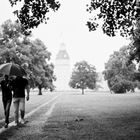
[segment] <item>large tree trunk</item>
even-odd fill
[[[82,89],[82,95],[84,95],[84,89]]]
[[[40,84],[38,87],[39,91],[38,95],[42,95],[42,86]]]

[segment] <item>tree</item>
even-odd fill
[[[55,11],[57,11],[59,9],[60,5],[61,4],[57,1],[53,0],[22,0],[24,1],[20,0],[9,0],[10,3],[12,7],[17,4],[22,2],[23,4],[20,10],[15,10],[13,13],[17,16],[18,20],[17,21],[21,23],[22,27],[24,30],[26,34],[30,32],[28,32],[29,30],[27,29],[31,29],[35,27],[38,27],[39,24],[44,22],[47,23],[48,17],[46,17],[46,14],[50,12],[50,10]]]
[[[139,37],[140,29],[140,0],[91,0],[90,6],[89,4],[88,7],[87,11],[92,14],[93,12],[93,16],[87,21],[87,25],[89,29],[89,31],[93,31],[96,30],[99,25],[100,22],[104,33],[109,36],[114,36],[118,34],[118,33],[122,36],[129,37],[132,41],[130,45],[131,46],[130,57],[131,55],[130,59],[131,61],[136,60],[138,63],[140,60],[140,35]]]
[[[89,29],[89,31],[95,31],[99,24],[97,21],[100,19],[101,20],[103,32],[109,36],[114,36],[117,34],[118,30],[122,36],[133,35],[135,27],[136,22],[139,20],[140,14],[140,1],[138,0],[91,0],[90,6],[89,4],[88,7],[87,11],[91,13],[93,13],[93,17],[87,22],[87,25]],[[97,13],[95,17],[94,14],[94,13],[95,9]]]
[[[20,60],[19,59],[18,47],[20,43],[19,39],[22,38],[22,30],[20,25],[18,24],[13,24],[11,20],[9,20],[5,21],[1,26],[0,39],[0,61],[1,65],[3,63],[10,62],[14,61],[13,62],[19,63]]]
[[[47,61],[51,60],[50,59],[50,57],[51,53],[47,51],[47,49],[43,42],[41,40],[37,39],[35,41],[31,42],[30,49],[30,53],[31,57],[30,60],[31,60],[29,68],[32,72],[32,78],[34,82],[35,80],[35,87],[37,86],[39,90],[39,95],[42,95],[42,91],[41,93],[42,88],[50,89],[52,91],[54,89],[53,82],[55,80],[54,73],[54,67],[52,63],[50,65]]]
[[[126,93],[128,91],[134,91],[134,90],[136,86],[134,72],[136,71],[136,67],[134,63],[129,63],[130,56],[129,55],[129,46],[123,46],[119,51],[115,51],[110,57],[108,61],[105,65],[105,70],[103,72],[105,80],[107,80],[107,81],[110,91],[112,91],[116,93]]]
[[[130,44],[131,48],[130,50],[130,54],[131,58],[130,59],[131,61],[136,60],[139,64],[140,58],[140,22],[137,22],[136,27],[134,34],[132,38],[132,40]]]
[[[84,94],[84,89],[88,88],[91,89],[95,89],[96,87],[97,75],[96,70],[94,66],[90,65],[85,61],[80,61],[82,62],[77,62],[75,65],[74,69],[72,73],[71,79],[69,83],[70,87],[77,89],[81,89],[82,90],[82,94]]]
[[[54,88],[53,83],[53,82],[55,79],[54,74],[53,72],[54,68],[53,64],[49,63],[50,57],[51,57],[51,53],[47,50],[47,48],[43,42],[39,39],[33,40],[32,41],[29,35],[28,37],[23,34],[22,29],[19,23],[12,23],[12,21],[11,20],[7,20],[1,27],[1,28],[0,39],[1,37],[0,44],[0,64],[8,62],[13,62],[22,66],[25,68],[28,74],[31,87],[34,88],[34,87],[38,87],[39,91],[39,94],[42,94],[41,89],[44,88],[52,90]]]

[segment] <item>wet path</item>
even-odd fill
[[[12,127],[8,130],[2,133],[2,135],[0,135],[0,140],[7,140],[5,139],[10,140],[37,140],[44,139],[46,137],[45,134],[46,133],[43,133],[42,129],[48,118],[51,114],[54,107],[55,107],[56,101],[55,101],[49,105],[46,105],[42,107],[42,108],[32,115],[26,119],[27,123],[23,125],[18,126],[18,127],[16,126]]]
[[[27,124],[27,126],[29,125],[30,127],[33,122],[34,120],[35,122],[37,118],[37,120],[41,118],[39,117],[43,117],[45,113],[45,115],[45,117],[49,115],[50,115],[52,108],[53,106],[54,108],[55,100],[61,95],[59,94],[53,94],[55,95],[48,96],[49,95],[45,96],[41,96],[44,97],[44,98],[48,97],[46,98],[48,99],[42,100],[43,98],[42,99],[38,99],[38,104],[40,100],[41,101],[43,102],[40,102],[39,107],[37,103],[36,105],[37,102],[37,99],[33,101],[32,99],[32,104],[33,104],[35,105],[30,105],[30,108],[27,104],[26,106],[28,113],[26,113],[25,118],[27,121],[28,122],[24,125],[20,125],[19,127],[14,126],[14,121],[13,117],[11,117],[11,121],[9,125],[9,127],[10,128],[6,129],[3,127],[1,127],[0,132],[0,134],[5,132],[7,135],[8,130],[11,134],[12,132],[12,131],[18,128],[19,129],[21,127],[25,127]],[[1,136],[3,135],[5,134],[3,134],[0,136],[0,140],[3,138],[1,137],[5,138],[5,136]],[[1,122],[2,125],[5,122]],[[48,115],[46,115],[47,114],[48,112]],[[38,96],[37,98],[39,98]],[[30,109],[30,113],[29,111]],[[37,122],[39,122],[38,120]]]

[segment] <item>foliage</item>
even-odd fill
[[[23,45],[28,47],[29,48],[28,52],[30,53],[28,54],[27,54],[29,58],[30,62],[28,62],[28,67],[29,71],[31,71],[32,79],[34,82],[36,88],[36,86],[41,90],[43,88],[50,89],[52,91],[54,88],[53,84],[52,84],[55,79],[53,71],[54,71],[54,67],[52,63],[49,64],[48,62],[50,59],[51,53],[47,51],[47,49],[43,42],[41,40],[37,39],[33,41],[27,40]]]
[[[84,93],[84,89],[88,88],[91,89],[95,89],[96,87],[97,75],[96,70],[94,66],[90,65],[85,61],[80,61],[82,62],[77,62],[75,65],[74,69],[72,73],[71,79],[69,83],[70,87],[77,89],[82,89],[82,93]]]
[[[10,3],[12,7],[15,5],[16,5],[22,2],[23,5],[22,6],[20,10],[16,10],[15,9],[14,14],[17,16],[18,20],[21,24],[24,30],[27,31],[29,29],[36,27],[38,27],[39,24],[45,21],[46,24],[49,18],[45,16],[47,15],[46,14],[50,12],[50,10],[55,11],[59,9],[60,5],[61,4],[57,1],[53,0],[9,0]],[[27,33],[29,32],[24,32]]]
[[[105,65],[105,70],[103,72],[105,80],[107,80],[108,85],[110,90],[115,92],[116,93],[124,93],[128,91],[134,91],[134,90],[136,86],[134,72],[136,71],[136,67],[134,63],[129,63],[130,56],[129,55],[129,46],[123,46],[119,51],[115,51],[110,57],[108,61]]]
[[[129,37],[132,41],[130,45],[131,46],[130,55],[131,56],[130,59],[131,61],[136,60],[138,63],[140,60],[140,1],[138,0],[91,0],[90,4],[88,6],[87,10],[92,16],[87,23],[87,25],[89,29],[89,31],[93,31],[97,29],[97,27],[101,24],[102,29],[105,34],[109,36],[114,36],[118,34],[118,33],[122,36]]]
[[[19,38],[22,37],[22,29],[21,29],[19,24],[14,24],[10,21],[12,20],[8,20],[6,21],[1,25],[0,40],[0,62],[1,64],[4,63],[13,61],[19,64],[19,56],[18,49],[17,49],[20,42],[19,43]]]
[[[55,79],[54,74],[53,72],[54,68],[53,64],[50,64],[48,63],[50,59],[51,54],[47,49],[47,48],[44,43],[40,40],[39,39],[31,40],[31,36],[29,37],[28,35],[28,37],[23,34],[22,29],[19,23],[12,23],[12,21],[11,20],[7,20],[1,27],[1,28],[0,39],[1,37],[0,44],[0,64],[8,62],[13,62],[18,64],[24,67],[26,70],[28,74],[31,87],[36,87],[41,88],[39,89],[46,88],[52,90],[54,89],[53,82]]]
[[[93,17],[87,22],[87,25],[89,29],[89,31],[95,31],[99,24],[97,21],[101,19],[103,32],[109,36],[115,36],[119,30],[120,35],[125,36],[132,34],[133,35],[135,27],[136,22],[139,20],[140,14],[140,2],[137,0],[91,0],[90,6],[89,4],[88,7],[87,11],[91,13],[93,13]],[[97,13],[95,17],[94,15],[96,10]]]
[[[130,53],[131,57],[130,59],[131,61],[136,60],[138,63],[140,60],[140,21],[138,22],[137,22],[135,31],[133,37],[132,36],[132,41],[130,45],[131,47]]]

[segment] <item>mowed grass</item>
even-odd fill
[[[53,111],[51,116],[48,120],[43,128],[44,136],[49,140],[140,140],[140,94],[125,94],[93,93],[85,93],[85,95],[81,95],[80,93],[64,93],[58,101]]]

